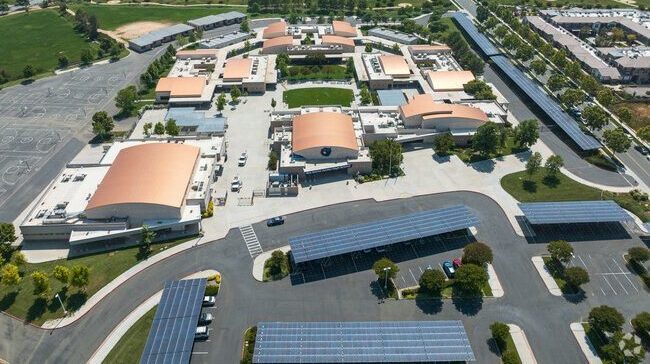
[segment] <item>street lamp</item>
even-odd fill
[[[66,317],[68,313],[58,293],[55,296],[58,300],[64,312],[64,314]]]
[[[391,270],[391,267],[387,267],[383,268],[383,269],[385,277],[385,284],[384,288],[386,291],[387,287],[387,283],[388,271]]]

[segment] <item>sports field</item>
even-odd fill
[[[1,17],[0,22],[0,69],[6,70],[9,74],[11,79],[17,79],[22,78],[22,71],[26,64],[30,64],[37,69],[37,74],[53,70],[58,64],[58,53],[63,52],[72,63],[78,62],[82,50],[88,48],[89,44],[84,40],[82,36],[74,31],[72,22],[59,16],[55,10],[41,10],[27,13]]]
[[[95,14],[98,19],[100,28],[107,30],[114,30],[123,25],[138,22],[149,21],[153,22],[180,23],[193,19],[213,14],[217,14],[232,11],[244,11],[246,8],[214,7],[181,7],[159,6],[137,5],[82,5],[80,6],[73,6],[74,10],[82,9],[90,14]]]

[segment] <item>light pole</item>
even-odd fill
[[[387,267],[383,268],[383,269],[385,277],[385,284],[384,288],[385,290],[387,289],[387,285],[388,271],[392,270],[391,269],[391,267]]]
[[[66,317],[68,313],[58,293],[55,296],[58,300],[59,301],[62,308],[64,312],[64,314]]]

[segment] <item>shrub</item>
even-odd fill
[[[589,277],[588,273],[584,268],[578,267],[569,267],[564,270],[564,276],[566,283],[572,287],[577,289],[582,285],[589,282]]]
[[[635,317],[631,320],[631,324],[638,336],[647,341],[650,337],[650,312],[642,312]]]
[[[491,263],[493,259],[493,254],[490,247],[483,243],[479,242],[476,242],[469,244],[463,249],[463,253],[462,262],[466,264],[474,264],[478,266],[482,266],[486,263]]]
[[[644,247],[633,247],[628,250],[628,252],[629,258],[634,261],[637,262],[641,263],[647,261],[650,257],[650,250]]]
[[[212,200],[210,200],[206,209],[202,214],[203,219],[204,218],[208,218],[213,216],[214,212],[214,204]]]
[[[490,327],[491,334],[500,349],[503,350],[505,346],[507,338],[509,334],[509,327],[505,324],[501,322],[494,322]]]
[[[481,267],[474,264],[464,264],[456,270],[455,279],[455,283],[459,289],[463,290],[463,291],[479,293],[481,291],[481,287],[485,285],[488,281],[488,275],[486,271]]]
[[[205,295],[211,296],[216,295],[218,294],[219,290],[219,285],[207,285],[205,291]]]
[[[549,253],[554,260],[564,263],[568,263],[571,259],[573,255],[573,248],[570,244],[563,240],[554,241],[550,242],[547,248]]]
[[[419,284],[422,290],[432,293],[437,293],[441,291],[445,284],[446,279],[445,275],[441,270],[437,269],[426,269],[422,274],[419,280]]]

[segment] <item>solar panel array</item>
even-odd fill
[[[500,54],[502,54],[484,34],[480,33],[474,24],[464,13],[460,12],[454,12],[453,17],[456,21],[463,29],[466,33],[481,50],[487,57]]]
[[[474,361],[475,358],[464,327],[461,321],[378,321],[378,322],[264,322],[258,323],[253,362],[257,363],[386,363],[409,362]]]
[[[584,133],[580,128],[577,122],[564,112],[559,105],[537,86],[538,85],[510,62],[507,57],[499,55],[491,58],[504,74],[511,78],[512,81],[534,102],[583,150],[592,150],[602,148],[600,142],[593,137]]]
[[[610,200],[604,200],[600,201],[582,201],[560,202],[520,203],[519,206],[529,222],[532,224],[554,224],[577,223],[621,222],[633,220],[629,214],[615,202]]]
[[[205,278],[167,282],[157,309],[154,318],[140,362],[142,364],[163,363],[168,364],[189,363],[196,329],[207,282]]]
[[[479,220],[466,206],[456,205],[447,208],[425,211],[377,221],[327,230],[291,238],[289,242],[295,264],[308,261],[406,241],[463,229],[479,225]]]

